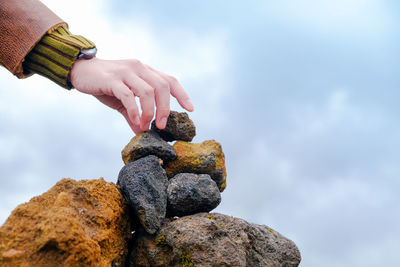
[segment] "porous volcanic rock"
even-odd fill
[[[164,170],[161,166],[157,157],[151,155],[127,164],[122,168],[119,174],[118,180],[121,190],[129,205],[133,210],[137,218],[148,233],[153,234],[159,229],[166,215],[168,179]]]
[[[169,179],[179,173],[186,173],[209,174],[216,183],[221,193],[226,187],[226,178],[225,157],[220,144],[214,140],[209,140],[201,143],[191,143],[180,141],[175,142],[173,146],[177,155],[177,159],[165,164],[165,169]]]
[[[129,261],[130,266],[179,266],[214,267],[227,266],[244,267],[248,266],[255,267],[275,267],[279,266],[294,267],[299,265],[301,258],[299,250],[293,242],[267,226],[248,223],[244,220],[216,213],[200,213],[195,215],[184,217],[174,220],[166,219],[160,231],[155,235],[149,235],[143,232],[137,234]]]
[[[151,129],[155,131],[166,141],[174,141],[176,140],[186,141],[191,142],[196,134],[196,130],[195,126],[193,122],[189,117],[187,113],[185,112],[180,113],[175,111],[171,111],[167,121],[166,127],[162,130],[159,130],[156,125],[154,120],[151,125]]]
[[[221,203],[221,195],[215,181],[213,181],[209,175],[205,174],[182,173],[176,175],[169,180],[169,184],[167,190],[168,197],[167,214],[168,217],[189,215],[201,212],[208,212],[216,208]]]
[[[124,163],[127,164],[127,163],[149,155],[154,155],[166,162],[178,158],[172,146],[162,139],[156,132],[152,131],[146,131],[140,133],[134,137],[130,141],[121,152]]]
[[[124,199],[117,187],[114,183],[109,183],[101,179],[95,180],[87,180],[77,181],[70,179],[63,179],[48,191],[40,196],[34,197],[28,202],[17,207],[0,229],[0,266],[33,266],[37,267],[60,266],[123,266],[128,252],[127,247],[127,241],[130,237],[131,233],[128,217],[128,210]]]

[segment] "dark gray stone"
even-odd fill
[[[122,193],[140,223],[148,233],[153,234],[159,229],[166,214],[167,200],[167,192],[168,180],[165,171],[161,166],[157,157],[150,155],[125,165],[121,170],[118,177],[118,183],[120,186]]]
[[[171,111],[169,116],[167,122],[165,129],[159,130],[156,125],[154,120],[151,125],[151,129],[155,131],[166,141],[173,141],[178,140],[185,141],[189,142],[193,140],[193,139],[196,134],[196,130],[195,126],[193,122],[189,117],[187,113],[185,112],[180,113],[175,111]]]
[[[167,208],[167,217],[189,215],[201,212],[209,212],[218,206],[221,201],[221,197],[219,189],[215,181],[214,182],[208,174],[179,173],[169,180],[169,184],[167,190],[168,203]]]
[[[161,138],[156,132],[152,131],[146,131],[140,133],[131,139],[131,140],[125,147],[122,151],[122,158],[125,164],[127,163],[149,155],[154,155],[166,162],[176,159],[177,157],[176,153],[173,147]]]
[[[166,219],[157,235],[149,235],[140,231],[136,236],[129,260],[130,266],[168,266],[172,267],[183,266],[208,267],[213,266],[258,267],[297,267],[301,260],[300,252],[294,242],[288,239],[269,227],[250,223],[238,218],[216,213],[198,213],[198,214],[179,218],[175,220]]]

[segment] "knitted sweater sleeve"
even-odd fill
[[[42,38],[25,58],[23,65],[24,74],[35,73],[44,76],[66,89],[72,89],[73,87],[68,77],[74,63],[77,59],[80,50],[85,49],[94,48],[95,44],[89,40],[79,35],[73,35],[66,26],[62,25],[51,32],[46,34]]]

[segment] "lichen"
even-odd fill
[[[158,246],[164,246],[168,245],[166,241],[166,237],[163,235],[159,235],[161,236],[157,239],[156,244]]]
[[[212,215],[208,215],[207,218],[211,220],[216,220]]]
[[[181,261],[182,259],[182,267],[194,267],[194,265],[192,261],[191,253],[189,249],[184,249],[182,252]]]

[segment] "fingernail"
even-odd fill
[[[192,111],[194,110],[194,107],[191,101],[189,100],[187,100],[187,108]]]
[[[164,129],[166,127],[167,121],[167,117],[162,117],[164,118],[161,118],[159,123],[160,127],[160,128]]]
[[[139,116],[136,116],[134,119],[134,124],[138,126],[140,125],[140,120]]]
[[[149,127],[150,123],[146,123],[142,125],[144,127],[141,127],[141,130],[145,131],[149,130]]]

